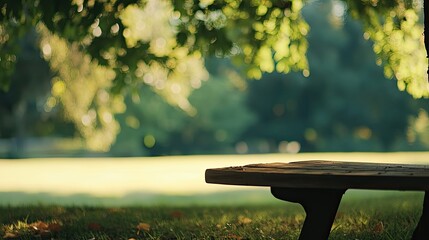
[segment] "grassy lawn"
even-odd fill
[[[59,195],[85,194],[94,196],[109,197],[122,197],[129,194],[141,192],[157,194],[176,195],[211,193],[221,191],[235,191],[240,188],[215,184],[205,184],[204,173],[207,168],[211,168],[242,165],[255,163],[272,162],[287,162],[305,160],[325,160],[371,162],[403,163],[418,164],[429,164],[429,152],[411,152],[403,153],[311,153],[289,154],[239,155],[178,156],[126,158],[43,158],[14,160],[6,159],[0,159],[0,192],[48,193]],[[0,200],[2,205],[4,200]]]
[[[206,184],[204,180],[204,171],[208,168],[263,162],[282,162],[317,159],[402,163],[428,164],[429,152],[415,153],[341,153],[281,155],[205,156],[166,157],[154,158],[93,159],[46,159],[0,160],[0,239],[80,239],[84,240],[119,239],[129,240],[136,239],[233,239],[297,239],[305,216],[304,212],[299,205],[280,201],[271,197],[267,189]],[[423,194],[413,192],[366,191],[347,191],[340,206],[330,239],[387,239],[391,240],[410,239],[419,217],[421,210]]]
[[[31,206],[7,206],[0,207],[0,234],[5,239],[125,239],[264,239],[297,239],[305,216],[303,211],[297,204],[278,202],[266,204],[226,206],[198,206],[108,207],[58,206],[49,205]],[[330,239],[410,239],[413,230],[418,220],[421,209],[422,193],[390,194],[388,195],[346,197],[340,206]]]

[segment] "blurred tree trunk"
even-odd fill
[[[427,57],[429,57],[429,37],[426,35],[429,34],[429,7],[428,0],[424,0],[424,38],[426,51],[427,53]],[[423,212],[422,217],[418,225],[423,224],[420,226],[424,226],[424,223],[426,223],[426,228],[428,223],[429,207],[429,191],[425,191],[425,195],[423,207]],[[429,64],[428,66],[428,83],[429,81]],[[416,231],[420,230],[417,227]]]
[[[9,158],[22,158],[25,154],[25,146],[26,128],[26,123],[25,119],[27,108],[27,102],[23,99],[21,99],[17,105],[13,112],[14,120],[15,136],[12,141],[11,144],[11,150],[9,154]]]
[[[424,39],[426,51],[427,52],[427,56],[429,56],[429,37],[427,36],[429,33],[429,7],[428,0],[424,0]],[[428,76],[429,74],[429,65],[428,67]]]

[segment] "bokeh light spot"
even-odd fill
[[[143,140],[144,140],[144,146],[148,148],[153,148],[155,146],[156,142],[156,140],[154,136],[149,134],[145,136]]]

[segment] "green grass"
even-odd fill
[[[39,205],[27,206],[6,206],[0,207],[0,236],[15,236],[19,239],[149,239],[288,239],[297,239],[305,216],[303,211],[298,205],[279,201],[274,203],[239,205],[173,206],[95,207]],[[375,195],[371,196],[351,193],[342,203],[338,212],[333,228],[330,239],[409,239],[420,215],[422,199],[422,194],[418,193]]]
[[[87,194],[58,195],[47,193],[34,193],[12,192],[0,192],[0,206],[7,206],[38,205],[83,206],[121,207],[134,206],[188,206],[192,205],[207,206],[220,205],[224,206],[251,205],[267,205],[278,202],[271,194],[269,188],[262,188],[253,190],[245,190],[218,192],[201,194],[181,195],[149,194],[151,193],[139,192],[131,193],[121,197],[115,197],[95,196]]]
[[[0,179],[0,239],[67,239],[97,240],[104,239],[158,239],[162,240],[185,239],[297,239],[305,216],[304,212],[299,205],[279,201],[270,196],[269,189],[242,191],[236,186],[225,186],[225,192],[204,191],[214,186],[204,183],[203,173],[206,168],[248,164],[248,163],[318,159],[362,161],[382,161],[427,164],[429,153],[391,153],[387,154],[361,153],[300,154],[296,155],[191,156],[158,158],[90,159],[31,159],[15,161],[0,160],[0,168],[2,172]],[[410,239],[420,214],[423,193],[378,191],[347,191],[340,206],[330,239],[359,240],[372,239],[391,240]],[[89,180],[94,187],[89,190],[84,188]],[[175,190],[184,186],[186,188],[178,194]],[[112,194],[105,194],[106,189],[112,191]],[[167,177],[163,172],[171,173]]]

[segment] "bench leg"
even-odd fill
[[[334,219],[343,194],[347,190],[327,189],[304,189],[280,188],[272,187],[271,192],[275,198],[287,201],[298,203],[302,205],[306,213],[306,217],[300,235],[299,240],[327,240],[329,236]]]
[[[422,240],[426,239],[427,240],[429,237],[429,191],[427,191],[426,190],[423,204],[423,208],[421,217],[412,237],[412,240]]]

